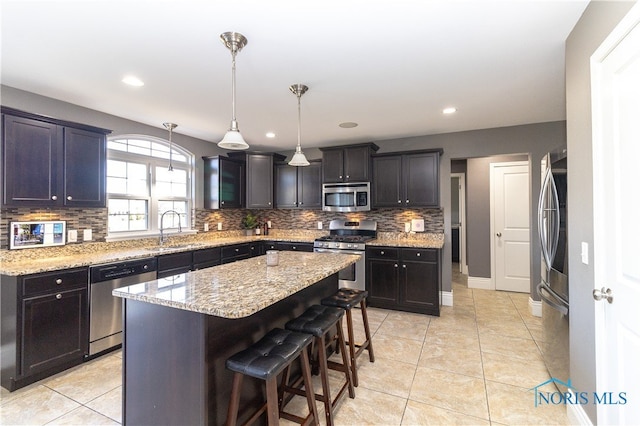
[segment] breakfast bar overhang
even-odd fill
[[[338,289],[338,272],[358,260],[358,255],[323,253],[279,252],[279,266],[266,266],[266,255],[121,288],[112,293],[124,299],[123,381],[123,424],[212,425],[224,424],[233,374],[224,367],[228,357],[252,344],[273,328],[280,327]],[[259,405],[264,399],[260,382],[245,385],[243,400]]]

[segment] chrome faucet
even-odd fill
[[[182,232],[181,230],[181,226],[180,213],[174,210],[168,210],[163,213],[162,213],[160,221],[160,234],[159,245],[162,246],[165,240],[164,231],[163,221],[164,217],[167,213],[172,213],[178,216],[178,232]]]

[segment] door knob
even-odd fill
[[[594,289],[592,293],[594,300],[599,301],[606,299],[609,304],[613,303],[613,298],[611,289],[609,288],[602,287],[601,289]]]
[[[496,235],[497,237],[501,237],[502,235],[499,231]]]

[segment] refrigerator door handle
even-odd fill
[[[554,204],[551,208],[552,208],[554,216],[553,228],[553,232],[550,234],[553,236],[553,240],[551,242],[551,251],[549,256],[550,262],[550,268],[552,263],[555,258],[559,242],[560,218],[560,206],[557,188],[555,181],[553,177],[553,173],[549,169],[550,179],[551,193],[553,197],[552,200]]]
[[[547,192],[549,188],[551,176],[551,170],[547,169],[540,193],[538,208],[538,230],[541,246],[542,254],[547,270],[551,270],[551,261],[550,254],[548,250],[548,232],[547,225],[545,221]]]
[[[540,282],[537,286],[537,292],[541,299],[543,301],[563,315],[568,315],[568,304],[561,299],[543,282]],[[548,293],[550,297],[546,297]],[[552,298],[556,300],[556,301],[550,299]],[[559,303],[555,302],[558,301]]]

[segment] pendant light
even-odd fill
[[[218,144],[219,148],[234,150],[244,150],[249,148],[249,146],[244,140],[240,133],[236,119],[235,96],[235,75],[236,63],[235,61],[236,55],[247,43],[247,39],[242,34],[234,32],[226,32],[220,35],[220,38],[227,48],[231,51],[232,57],[232,117],[231,126],[222,139]]]
[[[170,144],[169,149],[169,162],[168,171],[173,171],[172,158],[172,132],[177,126],[177,124],[166,122],[167,123],[163,123],[163,125],[169,132],[169,140]]]
[[[296,150],[292,158],[288,164],[292,166],[309,166],[310,164],[303,153],[301,149],[301,123],[300,100],[301,96],[308,90],[308,86],[301,84],[294,84],[289,87],[290,91],[297,96],[298,102],[298,134]]]

